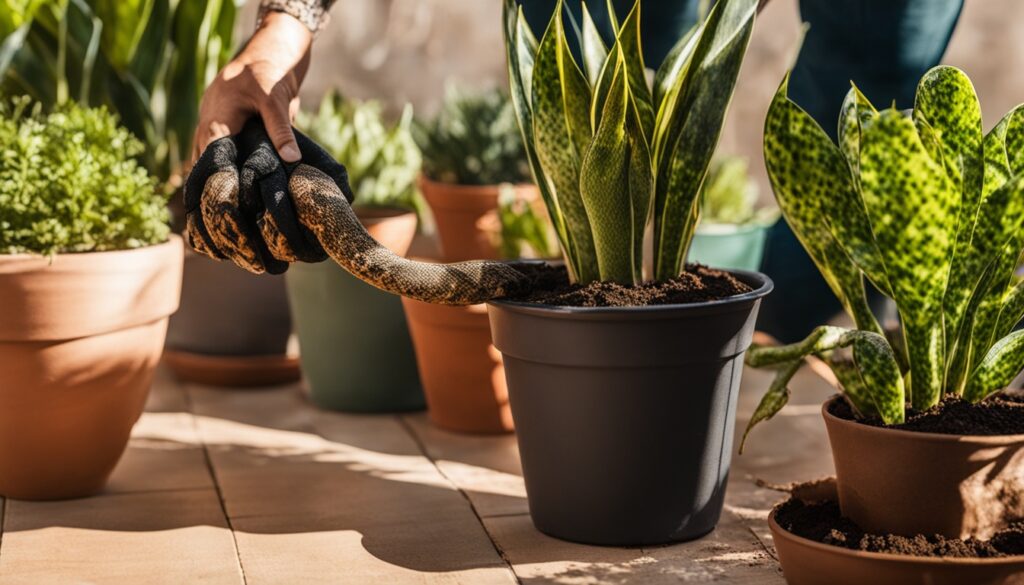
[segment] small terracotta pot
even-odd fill
[[[0,305],[4,312],[0,324],[0,495],[20,499],[58,499],[87,496],[100,490],[125,449],[131,429],[143,410],[155,367],[162,353],[168,318],[178,307],[182,274],[182,241],[175,236],[167,243],[134,250],[58,255],[52,259],[27,255],[0,256]]]
[[[331,261],[316,264],[294,264],[286,274],[289,301],[300,347],[300,362],[311,400],[319,407],[331,410],[370,413],[421,410],[425,404],[418,376],[415,356],[400,298],[364,283]],[[402,208],[357,208],[356,212],[371,236],[396,254],[406,255],[416,232],[417,219],[415,214]]]
[[[831,405],[842,398],[834,396],[822,408],[836,468],[839,501],[842,513],[869,532],[906,535],[939,534],[954,538],[975,537],[985,539],[1004,527],[1007,518],[1024,517],[1024,434],[1003,436],[969,436],[926,433],[880,428],[837,417],[829,412]]]
[[[514,430],[501,355],[492,345],[489,320],[485,304],[462,307],[441,306],[404,298],[402,300],[416,352],[418,366],[431,420],[438,427],[457,432],[474,433],[504,433]]]
[[[462,185],[438,182],[421,175],[419,182],[420,189],[429,205],[436,221],[444,261],[451,262],[476,259],[498,259],[499,253],[492,236],[486,225],[488,213],[497,209],[500,185]],[[530,200],[539,198],[536,186],[528,184],[516,185],[517,196]]]
[[[795,535],[783,529],[775,520],[774,509],[768,517],[769,526],[786,582],[792,585],[1024,585],[1024,556],[988,559],[938,558],[856,551],[812,541]]]

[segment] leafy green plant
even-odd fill
[[[558,251],[554,243],[555,238],[552,227],[542,210],[535,209],[533,203],[517,196],[515,188],[510,184],[504,184],[499,194],[499,206],[497,212],[500,228],[497,240],[500,256],[507,259],[526,258],[551,258],[557,255]]]
[[[644,237],[649,227],[653,229],[653,276],[661,281],[680,274],[699,213],[698,195],[717,142],[753,25],[758,0],[719,0],[702,23],[680,39],[654,76],[653,87],[648,84],[640,43],[640,0],[620,25],[613,22],[617,40],[607,49],[584,5],[582,28],[572,27],[582,47],[583,69],[578,66],[570,50],[562,0],[558,1],[550,24],[539,43],[513,0],[505,0],[505,35],[512,94],[529,161],[555,227],[572,279],[583,282],[598,280],[634,283],[644,281]]]
[[[0,0],[0,34],[5,38],[0,47],[0,86],[8,95],[29,95],[49,109],[72,98],[84,105],[102,105],[119,114],[122,123],[146,145],[142,157],[150,171],[162,180],[177,184],[182,165],[190,156],[201,93],[231,56],[233,28],[239,0]]]
[[[406,207],[420,211],[426,207],[415,185],[421,164],[421,155],[411,132],[413,116],[411,106],[406,106],[399,121],[392,125],[387,125],[382,118],[382,107],[379,102],[346,100],[336,92],[330,92],[324,97],[315,113],[300,112],[296,119],[296,125],[324,147],[334,158],[345,162],[357,205],[395,206]]]
[[[787,98],[788,79],[783,82],[769,110],[765,128],[764,154],[774,192],[786,219],[856,324],[857,331],[823,326],[797,345],[756,348],[747,353],[748,365],[778,368],[780,373],[751,420],[751,426],[777,412],[788,400],[787,384],[805,356],[817,356],[831,366],[847,398],[861,416],[902,423],[907,401],[915,409],[929,409],[947,393],[978,402],[1004,388],[1024,366],[1024,332],[1010,333],[1024,314],[1024,285],[1013,275],[1024,250],[1024,105],[1012,110],[985,136],[979,102],[969,78],[955,67],[938,67],[926,73],[919,83],[912,115],[892,109],[878,111],[855,86],[849,91],[841,111],[837,146],[808,114]],[[887,338],[869,310],[864,294],[865,279],[896,302],[902,329]],[[852,358],[841,355],[840,348],[852,348]]]
[[[44,115],[39,104],[34,104],[26,97],[9,102],[0,102],[0,202],[0,253],[35,253],[48,255],[60,252],[87,252],[133,248],[164,242],[169,232],[166,200],[155,193],[155,182],[136,159],[144,146],[126,130],[118,125],[117,119],[104,108],[89,109],[70,103],[59,106],[52,112]]]
[[[779,214],[776,207],[758,208],[759,189],[757,184],[748,174],[748,162],[745,158],[737,156],[724,156],[715,159],[712,164],[701,190],[701,223],[740,225],[760,224],[767,225],[775,221]]]
[[[468,93],[452,85],[447,88],[442,110],[432,120],[414,125],[414,133],[423,155],[423,172],[429,178],[436,181],[464,185],[490,185],[531,182],[531,177],[516,117],[510,98],[506,92],[497,88],[478,93]]]

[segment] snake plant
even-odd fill
[[[654,248],[649,259],[655,280],[669,279],[681,273],[699,211],[698,194],[720,134],[727,109],[752,30],[758,0],[718,0],[704,21],[679,40],[649,83],[640,45],[641,0],[619,24],[613,19],[615,42],[607,47],[584,5],[582,25],[567,27],[563,0],[558,1],[546,31],[538,42],[514,0],[505,0],[504,27],[512,96],[531,168],[553,221],[572,279],[581,282],[600,280],[632,284],[645,280],[645,234],[651,230]],[[570,48],[569,30],[580,40],[582,67],[576,61]]]
[[[1011,110],[988,134],[983,134],[980,104],[969,78],[957,68],[943,66],[932,69],[919,81],[913,111],[877,110],[854,85],[841,108],[836,145],[804,110],[787,98],[787,77],[773,100],[765,124],[764,155],[771,183],[785,218],[857,326],[855,330],[821,326],[802,342],[782,347],[758,347],[746,354],[749,366],[778,368],[778,376],[752,418],[751,426],[772,416],[789,398],[786,386],[805,356],[818,356],[831,366],[846,396],[859,414],[892,424],[904,421],[907,404],[918,411],[934,406],[948,393],[978,402],[1004,388],[1024,366],[1024,332],[1011,332],[1024,314],[1024,283],[1014,275],[1024,251],[1024,105]],[[901,330],[886,335],[870,312],[865,297],[866,281],[896,302]],[[852,348],[852,358],[841,355],[840,348]]]

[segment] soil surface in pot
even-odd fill
[[[692,303],[718,300],[751,291],[750,287],[726,272],[697,264],[688,265],[681,275],[668,281],[647,283],[636,286],[630,286],[609,282],[592,282],[588,284],[571,284],[566,268],[538,264],[515,267],[534,279],[528,293],[507,298],[517,301],[559,306],[582,307],[612,307],[645,306]]]
[[[911,538],[889,534],[868,534],[851,521],[841,515],[838,502],[830,501],[810,504],[793,497],[777,509],[775,519],[782,528],[798,536],[820,543],[859,551],[918,556],[958,558],[994,558],[1024,555],[1024,519],[997,533],[988,541],[973,539],[951,539],[936,535],[931,536],[919,535]]]
[[[876,419],[856,420],[872,426],[911,431],[944,434],[987,436],[1024,434],[1024,395],[1003,393],[992,397],[983,402],[975,404],[949,394],[945,399],[933,408],[923,411],[907,410],[906,422],[896,425],[886,425],[881,421]],[[846,420],[855,420],[854,410],[846,400],[837,400],[830,408],[830,414]]]

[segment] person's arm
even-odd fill
[[[254,115],[260,115],[275,147],[282,159],[288,162],[298,161],[301,156],[291,129],[291,121],[299,107],[298,92],[309,65],[310,51],[314,33],[327,21],[327,11],[334,0],[262,0],[257,30],[237,56],[229,62],[207,89],[201,101],[198,122],[193,144],[194,161],[210,142],[222,137],[238,133],[246,121]]]

